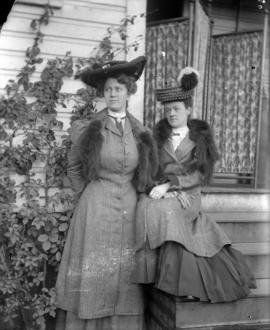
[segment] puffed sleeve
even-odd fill
[[[76,195],[79,196],[85,188],[86,183],[83,177],[82,169],[82,165],[81,161],[79,143],[79,139],[81,135],[90,123],[87,121],[77,120],[72,123],[70,132],[72,145],[70,150],[68,153],[68,159],[67,174],[71,184],[71,186]]]

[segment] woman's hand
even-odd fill
[[[156,199],[161,199],[167,192],[170,187],[170,183],[168,182],[157,186],[152,189],[149,195],[151,198]]]
[[[177,195],[177,197],[181,204],[183,208],[186,208],[191,207],[191,201],[194,197],[192,195],[188,195],[186,192],[182,191]]]

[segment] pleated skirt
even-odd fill
[[[223,247],[220,252],[212,257],[201,257],[194,254],[189,251],[182,245],[178,243],[169,241],[164,243],[160,248],[151,250],[147,242],[144,248],[138,251],[136,257],[136,269],[133,275],[133,279],[135,283],[153,284],[155,288],[176,296],[183,297],[192,296],[201,301],[205,301],[213,303],[220,302],[228,302],[240,299],[246,297],[250,292],[250,288],[256,288],[256,281],[242,253],[228,245]]]

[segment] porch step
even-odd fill
[[[270,212],[269,207],[270,197],[270,193],[260,193],[262,194],[254,193],[238,193],[237,191],[233,193],[227,193],[223,192],[217,193],[203,193],[202,198],[202,209],[206,212],[242,212],[251,213]]]
[[[149,314],[150,322],[149,330],[179,330],[190,329],[211,330],[248,329],[252,330],[265,329],[270,329],[270,296],[254,296],[250,295],[248,298],[228,303],[219,303],[213,304],[198,302],[181,302],[181,300],[157,290],[152,290],[149,297],[150,304],[149,308],[150,310]]]
[[[228,329],[234,325],[245,324],[245,325],[259,323],[270,324],[269,312],[270,308],[270,297],[265,297],[255,298],[252,297],[234,302],[221,304],[208,304],[198,303],[196,306],[194,302],[192,307],[184,303],[177,303],[177,312],[176,329],[204,329],[215,326],[224,326]]]
[[[227,234],[233,243],[240,243],[245,242],[249,243],[264,242],[270,242],[270,223],[262,222],[223,222],[219,224],[221,227]]]
[[[207,216],[216,221],[223,229],[227,234],[232,241],[236,243],[247,242],[270,242],[270,212],[206,212]]]
[[[266,222],[240,222],[237,221],[233,222],[217,222],[226,233],[233,243],[240,243],[245,242],[249,243],[264,242],[270,242],[270,223]]]
[[[233,242],[232,247],[242,252],[243,254],[251,256],[264,255],[269,255],[270,253],[270,243],[268,242],[258,242],[254,243],[234,243]]]
[[[240,211],[233,212],[229,210],[225,212],[218,211],[214,212],[207,212],[208,215],[212,217],[215,221],[222,223],[230,222],[234,222],[236,221],[242,223],[247,223],[251,222],[251,223],[255,222],[264,223],[269,223],[270,221],[270,212],[248,212],[244,210]]]
[[[269,278],[270,276],[270,256],[268,255],[252,255],[250,256],[246,256],[246,259],[247,263],[252,271],[253,275],[258,279]]]
[[[149,301],[150,319],[149,330],[191,330],[189,329],[199,330],[270,330],[270,281],[269,277],[270,251],[270,242],[262,243],[235,243],[232,246],[242,252],[246,257],[251,269],[256,277],[257,288],[251,290],[249,297],[230,303],[220,303],[212,304],[200,302],[182,302],[179,298],[169,295],[158,290],[151,290]]]
[[[258,279],[257,277],[256,281],[257,287],[256,289],[251,289],[251,293],[250,293],[249,297],[260,297],[269,296],[270,298],[270,279],[268,278],[262,279]],[[270,310],[269,308],[269,312],[270,314]]]
[[[270,242],[265,242],[261,243],[236,243],[232,244],[232,247],[240,251],[246,256],[246,260],[250,268],[256,279],[268,279],[270,276]],[[270,283],[269,286],[270,288]]]
[[[232,246],[244,254],[252,272],[256,278],[257,288],[252,290],[250,295],[246,298],[233,302],[212,304],[200,302],[183,302],[178,298],[154,289],[150,290],[149,299],[149,305],[150,325],[148,330],[188,330],[192,329],[197,330],[270,330],[270,209],[270,196],[269,191],[260,192],[251,190],[246,190],[240,191],[236,189],[229,191],[225,189],[218,191],[215,189],[207,189],[203,192],[202,199],[202,210],[220,225],[233,242]]]

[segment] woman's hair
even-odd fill
[[[193,105],[193,100],[192,96],[189,96],[189,97],[185,99],[182,101],[187,109],[192,107]]]
[[[103,81],[99,83],[97,89],[97,93],[99,96],[103,96],[104,94],[104,88],[106,80],[110,78],[113,78],[117,80],[118,82],[119,83],[125,85],[127,89],[128,93],[128,95],[135,94],[137,90],[137,86],[135,77],[126,75],[127,74],[117,74],[119,75],[114,75],[107,77],[107,79]]]

